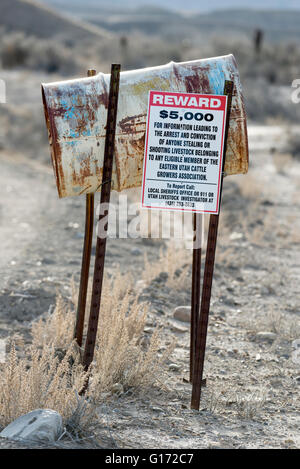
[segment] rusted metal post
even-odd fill
[[[198,246],[201,227],[201,215],[194,212],[193,217],[193,223],[194,239],[192,269],[192,285],[191,308],[190,340],[190,382],[192,382],[194,362],[196,342],[197,332],[197,327],[199,318],[200,304],[201,274],[201,244]]]
[[[80,348],[82,344],[86,305],[88,285],[90,264],[93,233],[94,213],[94,194],[92,193],[86,195],[86,203],[85,226],[85,231],[82,261],[80,282],[77,309],[77,314],[74,334],[74,338],[79,346]],[[92,69],[88,69],[87,76],[91,77],[96,75],[96,70]]]
[[[110,201],[111,184],[115,141],[115,137],[117,113],[119,89],[120,71],[120,64],[113,64],[111,68],[110,89],[107,116],[105,146],[103,168],[103,176],[101,188],[99,225],[106,216],[108,220],[108,205]],[[99,315],[101,299],[105,259],[106,245],[106,236],[108,225],[107,220],[104,226],[104,234],[100,237],[97,232],[97,239],[95,259],[94,273],[92,295],[89,321],[83,361],[84,369],[87,370],[93,359],[96,339]],[[104,213],[100,213],[102,204],[108,204]]]
[[[193,409],[199,410],[201,394],[202,380],[203,374],[205,353],[208,323],[214,267],[218,230],[219,218],[219,214],[215,215],[210,215],[205,265],[204,274],[199,322],[197,328],[196,347],[195,352],[193,373],[191,407]],[[228,95],[227,108],[227,114],[225,135],[224,144],[223,165],[222,176],[220,191],[220,200],[219,213],[220,213],[222,195],[223,179],[226,154],[227,140],[231,107],[233,87],[233,82],[226,79],[224,89],[224,95]]]

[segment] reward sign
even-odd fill
[[[226,114],[227,97],[222,95],[207,95],[150,91],[148,108],[142,192],[142,206],[146,208],[176,210],[184,210],[217,214],[219,210],[219,203]]]

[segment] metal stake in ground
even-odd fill
[[[219,214],[215,215],[210,215],[209,227],[207,243],[206,257],[204,274],[199,322],[197,326],[197,333],[193,372],[191,408],[194,409],[199,410],[201,394],[201,389],[203,373],[208,323],[213,276],[215,256],[218,232]],[[233,85],[233,81],[225,81],[224,94],[228,96],[227,107],[227,114],[225,135],[224,144],[224,148],[222,176],[220,191],[220,202],[219,211],[220,213],[221,204],[223,181],[224,168],[226,155],[226,151],[228,131],[232,97]]]
[[[77,314],[74,335],[77,343],[81,348],[82,344],[86,304],[89,274],[93,233],[94,211],[94,194],[92,193],[86,195],[86,204],[85,227],[85,231],[83,251],[79,292],[77,310]],[[90,77],[96,75],[96,70],[92,69],[89,69],[87,75]]]
[[[111,75],[107,119],[103,171],[101,190],[100,207],[104,204],[108,207],[110,199],[112,173],[114,149],[117,111],[119,86],[120,72],[120,64],[113,64],[111,68]],[[97,232],[97,239],[95,260],[93,284],[91,304],[89,321],[86,341],[83,362],[84,368],[87,370],[93,359],[96,339],[99,315],[101,299],[106,247],[106,235],[108,222],[104,226],[104,234],[100,238]],[[104,218],[108,216],[108,208],[102,213],[100,208],[99,225]]]
[[[201,214],[195,213],[193,215],[193,223],[194,239],[192,269],[192,286],[191,309],[190,339],[190,382],[192,382],[195,352],[197,332],[197,327],[199,318],[200,304],[201,273],[201,246],[202,240],[198,240],[201,235],[200,231],[202,226],[201,223]]]

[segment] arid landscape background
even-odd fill
[[[189,324],[173,317],[174,308],[190,303],[191,273],[191,251],[168,240],[146,239],[108,239],[106,264],[107,284],[102,330],[112,333],[111,344],[101,335],[91,400],[95,400],[97,417],[91,425],[79,423],[76,431],[74,416],[65,401],[45,400],[63,413],[68,431],[60,445],[83,447],[158,448],[299,448],[300,325],[299,320],[300,230],[300,103],[291,102],[292,81],[300,77],[300,12],[292,1],[282,10],[277,2],[266,2],[266,10],[234,10],[199,11],[196,1],[183,13],[177,1],[174,10],[131,3],[129,8],[121,2],[115,8],[90,0],[86,2],[53,0],[42,3],[26,0],[0,0],[0,78],[6,82],[6,104],[0,104],[0,220],[1,224],[0,339],[7,339],[15,335],[18,360],[33,360],[28,350],[32,343],[41,347],[47,336],[56,353],[70,343],[74,317],[72,282],[78,287],[84,228],[84,197],[58,199],[52,168],[39,84],[85,75],[88,68],[107,73],[112,62],[120,62],[123,70],[234,53],[237,60],[244,92],[249,126],[250,169],[247,175],[226,177],[214,281],[205,370],[206,383],[199,412],[190,410],[189,357]],[[26,402],[19,402],[25,388],[19,387],[15,397],[4,410],[4,392],[0,393],[0,430],[11,419],[30,410],[36,396],[32,393]],[[1,388],[9,392],[10,379],[2,362],[0,369]],[[257,28],[263,32],[262,48],[255,50],[253,38]],[[119,341],[118,317],[126,324],[123,341]],[[111,359],[112,353],[116,357],[128,356],[119,369]],[[140,318],[143,301],[147,303],[147,317]],[[139,191],[129,191],[130,200],[139,200]],[[0,448],[19,445],[0,439]],[[108,364],[114,372],[112,380],[108,379]],[[63,300],[55,309],[59,294]],[[63,395],[63,383],[58,395]],[[70,397],[69,404],[77,401]]]

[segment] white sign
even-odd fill
[[[154,91],[149,91],[149,97],[144,161],[142,191],[142,207],[153,209],[184,210],[193,212],[218,214],[219,209],[219,203],[227,101],[227,96],[219,95],[207,95]]]

